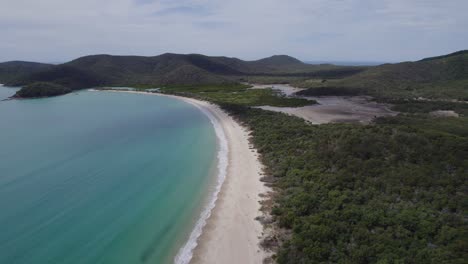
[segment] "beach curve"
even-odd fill
[[[250,264],[262,263],[264,258],[268,256],[267,252],[261,249],[259,245],[262,237],[263,227],[255,218],[261,215],[260,206],[260,194],[267,193],[268,189],[260,180],[262,169],[256,150],[252,148],[249,139],[249,131],[216,105],[208,102],[185,97],[155,93],[134,91],[112,91],[117,92],[134,93],[170,97],[184,101],[193,105],[202,111],[210,120],[213,125],[219,141],[218,160],[218,173],[216,189],[201,214],[186,243],[179,251],[174,260],[176,264],[197,263],[209,264],[214,263],[232,264],[243,263]]]

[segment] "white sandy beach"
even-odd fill
[[[260,264],[267,255],[265,251],[261,250],[259,245],[263,229],[262,225],[255,218],[261,215],[259,202],[261,199],[259,195],[268,191],[267,187],[260,181],[262,167],[255,150],[250,148],[248,131],[234,120],[217,106],[206,102],[189,98],[167,95],[162,95],[178,98],[194,105],[212,114],[223,128],[228,144],[228,157],[229,161],[226,178],[222,186],[215,206],[197,242],[198,244],[193,252],[193,257],[190,263],[199,263],[208,264],[212,263],[235,264],[241,263],[246,264]],[[131,91],[119,91],[117,92],[138,93],[161,96],[161,94]]]

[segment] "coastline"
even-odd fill
[[[226,138],[227,156],[227,163],[225,169],[226,175],[219,177],[214,199],[210,200],[206,207],[201,213],[200,218],[192,231],[189,239],[176,256],[175,263],[201,263],[205,264],[216,263],[230,264],[245,263],[261,263],[269,254],[260,248],[260,244],[263,233],[263,225],[254,218],[262,215],[260,208],[260,194],[267,193],[268,189],[260,180],[262,167],[257,154],[249,142],[249,131],[217,106],[211,103],[190,98],[156,93],[133,91],[110,91],[170,97],[185,101],[197,107],[209,117],[216,130],[218,124]],[[218,153],[218,173],[223,171],[220,153]],[[223,144],[218,131],[217,134],[221,149]]]

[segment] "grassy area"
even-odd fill
[[[222,85],[216,84],[212,84],[214,85],[194,85],[180,86],[182,85],[176,86],[164,86],[160,89],[165,92],[170,92],[174,93],[181,92],[193,93],[195,94],[199,93],[218,92],[223,92],[227,93],[240,92],[246,91],[250,86],[249,85],[239,84],[226,84]]]
[[[442,110],[450,110],[454,111],[459,114],[466,116],[468,116],[468,103],[462,102],[438,101],[433,101],[411,100],[401,100],[397,99],[395,100],[387,100],[386,102],[394,105],[392,109],[399,112],[412,113],[428,113],[433,111]]]
[[[253,83],[260,84],[286,84],[299,82],[309,79],[306,77],[296,77],[276,76],[240,76],[242,77],[237,77],[236,80],[243,82]]]
[[[373,82],[363,79],[362,82],[358,81],[355,78],[351,81],[347,79],[328,80],[324,83],[319,80],[311,80],[295,82],[294,85],[303,88],[309,88],[311,94],[317,91],[323,92],[323,90],[330,89],[339,89],[353,94],[370,95],[380,100],[397,99],[413,99],[417,98],[440,99],[468,100],[468,79],[432,82],[424,83],[408,83],[402,82],[398,83],[388,82],[384,80],[376,80]]]
[[[246,106],[263,106],[267,105],[271,106],[288,107],[298,107],[313,104],[314,102],[309,100],[294,98],[289,98],[283,97],[279,95],[274,91],[270,89],[253,89],[240,92],[227,92],[199,93],[198,96],[205,99],[221,104],[236,104]]]
[[[317,103],[314,101],[296,98],[287,98],[282,96],[272,89],[249,89],[251,86],[240,84],[228,84],[226,85],[214,85],[192,86],[173,86],[161,87],[161,91],[165,93],[176,94],[190,97],[194,97],[220,104],[235,104],[245,106],[261,106],[265,105],[285,107],[297,107]],[[151,87],[139,87],[139,89],[147,89]]]

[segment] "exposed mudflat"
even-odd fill
[[[397,114],[397,112],[391,111],[388,104],[382,104],[372,101],[372,97],[362,96],[325,96],[315,97],[295,96],[294,93],[303,90],[289,85],[256,85],[251,89],[260,89],[271,88],[279,91],[286,96],[298,97],[317,101],[317,104],[301,107],[284,107],[262,106],[258,108],[267,110],[286,113],[300,117],[314,124],[333,123],[343,122],[350,123],[370,123],[374,118],[384,116],[392,116]]]
[[[459,117],[459,114],[452,110],[436,110],[438,111],[434,111],[430,112],[430,115],[434,117]]]
[[[294,96],[294,93],[304,90],[305,89],[299,88],[297,88],[287,84],[273,84],[267,85],[255,84],[251,84],[253,87],[249,89],[271,89],[279,91],[283,94],[287,96]]]

